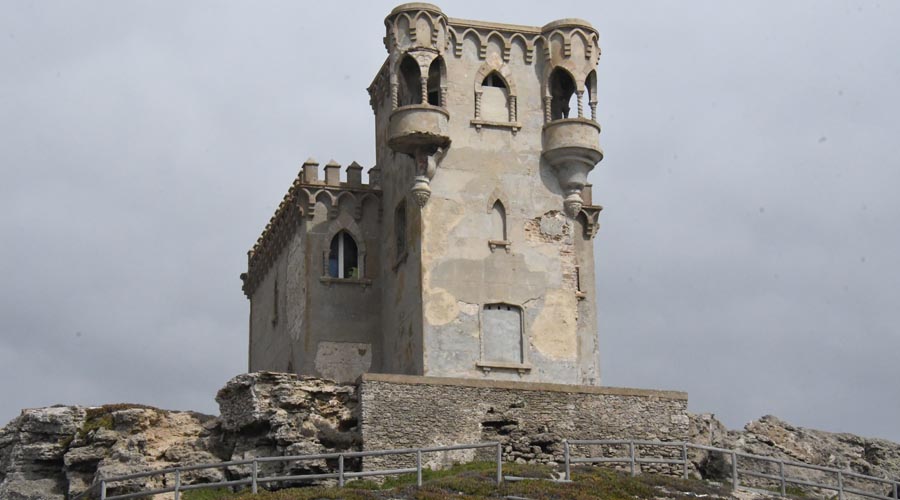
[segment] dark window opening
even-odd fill
[[[489,87],[494,87],[503,89],[507,89],[507,85],[497,72],[492,72],[486,76],[482,83],[482,86]]]
[[[418,64],[411,56],[405,56],[400,65],[399,70],[399,93],[398,98],[400,106],[418,104],[422,104],[421,85],[421,72]]]
[[[428,96],[428,104],[435,106],[442,106],[441,99],[441,90],[443,67],[443,62],[442,58],[438,57],[430,64],[427,84]]]
[[[503,241],[507,241],[506,216],[505,208],[501,202],[498,200],[493,204],[491,217],[492,235],[492,240]]]
[[[550,75],[549,83],[551,99],[551,119],[555,120],[569,117],[570,110],[575,92],[576,88],[574,80],[568,72],[560,68],[556,68]]]
[[[360,277],[358,262],[358,253],[357,244],[350,234],[345,231],[341,231],[332,239],[329,253],[328,264],[328,276],[341,279],[359,279]]]

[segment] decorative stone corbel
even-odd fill
[[[413,187],[410,189],[413,197],[420,209],[426,205],[431,195],[430,183],[434,176],[438,165],[445,155],[447,150],[439,147],[433,155],[427,155],[421,152],[417,152],[415,156],[416,168],[416,175]]]

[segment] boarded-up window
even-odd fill
[[[484,306],[482,318],[482,346],[483,362],[498,362],[519,364],[523,363],[522,320],[522,308],[513,305],[498,303],[500,304],[488,304]]]
[[[509,95],[509,91],[506,84],[497,72],[493,72],[486,76],[482,84],[482,89],[481,118],[488,121],[505,122],[509,121],[509,112],[508,107]]]

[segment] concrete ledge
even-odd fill
[[[643,389],[576,385],[489,380],[485,379],[471,379],[388,374],[366,373],[361,376],[361,382],[379,382],[410,385],[435,385],[506,389],[515,390],[594,394],[624,396],[653,397],[687,401],[689,395],[685,392],[678,391]]]

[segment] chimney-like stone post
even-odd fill
[[[325,181],[327,185],[332,186],[340,186],[340,171],[341,165],[332,159],[325,167]]]

